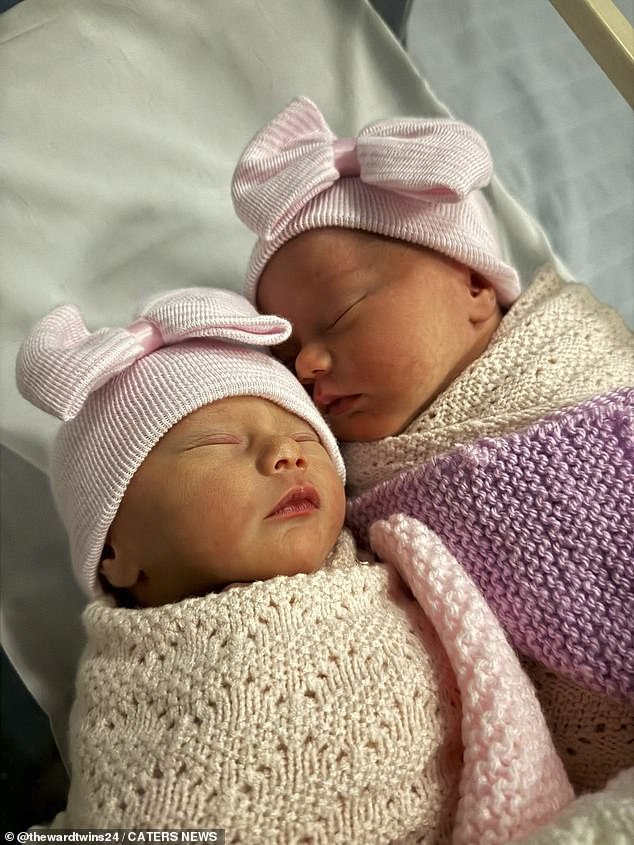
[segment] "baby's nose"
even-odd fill
[[[305,470],[308,466],[307,458],[299,443],[291,437],[271,437],[262,452],[260,460],[260,468],[267,474],[280,473],[291,470]]]
[[[302,348],[295,360],[295,370],[298,377],[303,383],[311,383],[316,379],[328,373],[332,368],[332,359],[329,352],[323,345],[316,343],[310,343]]]

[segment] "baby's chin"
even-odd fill
[[[345,420],[334,418],[327,418],[328,423],[335,437],[342,443],[355,442],[369,442],[376,441],[400,434],[407,428],[411,421],[409,417],[405,420],[385,419],[368,417],[359,415]]]
[[[316,556],[312,555],[299,558],[289,559],[287,563],[282,559],[269,577],[284,576],[306,575],[314,573],[323,568],[326,558],[324,555]]]
[[[415,419],[431,406],[435,400],[437,393],[431,396],[426,395],[414,397],[408,406],[402,405],[399,410],[389,411],[373,410],[370,405],[367,409],[361,409],[346,415],[336,416],[326,416],[328,424],[336,438],[342,443],[353,442],[372,442],[399,435],[405,432]]]

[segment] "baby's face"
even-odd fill
[[[324,562],[342,527],[345,511],[344,486],[328,453],[308,423],[274,404],[254,397],[236,397],[215,402],[196,411],[177,423],[156,445],[132,479],[109,532],[102,572],[114,586],[127,587],[141,605],[153,606],[212,591],[234,581],[251,581],[315,570]]]
[[[284,245],[272,258],[261,277],[258,290],[258,309],[284,316],[293,324],[293,336],[273,352],[293,367],[304,384],[312,386],[312,396],[340,440],[369,441],[400,433],[486,348],[501,316],[492,287],[463,265],[425,248],[353,230],[329,228],[306,232]]]

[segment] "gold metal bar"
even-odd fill
[[[634,110],[634,29],[612,0],[550,0],[552,5],[566,22],[630,105]]]

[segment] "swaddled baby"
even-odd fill
[[[228,843],[369,843],[506,842],[546,820],[572,796],[535,699],[499,628],[475,588],[431,532],[421,534],[406,552],[426,559],[428,605],[424,614],[388,564],[359,560],[350,535],[342,529],[345,508],[343,463],[330,430],[295,377],[260,347],[279,342],[291,333],[287,321],[259,315],[245,300],[224,290],[188,289],[157,296],[130,327],[88,333],[75,307],[62,306],[39,322],[19,352],[18,383],[24,396],[64,421],[53,450],[51,473],[54,494],[69,533],[75,573],[92,600],[83,617],[89,641],[79,670],[70,731],[71,785],[67,809],[55,823],[64,827],[225,828]],[[387,558],[404,553],[387,522],[372,529]]]
[[[494,215],[483,193],[494,168],[486,143],[473,128],[454,120],[401,117],[372,122],[352,138],[336,138],[316,104],[299,96],[262,128],[245,149],[234,174],[233,193],[237,214],[258,236],[246,274],[245,292],[262,311],[283,315],[293,323],[293,336],[273,352],[294,368],[342,443],[351,500],[347,519],[361,540],[374,520],[400,512],[436,531],[482,591],[532,677],[557,747],[577,790],[596,790],[622,768],[634,766],[634,640],[633,515],[634,336],[617,313],[596,300],[585,286],[562,281],[553,267],[543,266],[522,295],[517,271],[506,262]]]

